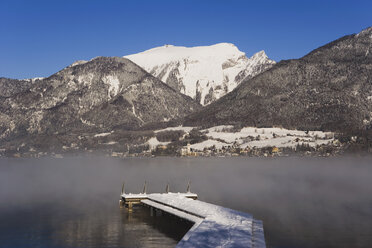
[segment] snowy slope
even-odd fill
[[[155,48],[136,54],[125,56],[173,88],[191,97],[204,105],[208,104],[224,95],[232,90],[245,78],[249,76],[253,76],[271,67],[275,62],[269,59],[263,50],[255,54],[251,58],[247,58],[244,52],[239,51],[235,45],[228,43],[220,43],[212,46],[186,47],[167,45]]]
[[[84,132],[94,132],[99,137],[109,137],[112,130],[118,127],[123,130],[130,130],[151,123],[161,122],[183,117],[202,107],[190,98],[172,89],[158,79],[148,73],[136,64],[125,58],[111,57],[98,57],[89,61],[83,61],[77,62],[46,78],[31,83],[32,80],[18,80],[0,79],[0,105],[0,138],[11,138],[21,132],[25,136],[29,134],[35,135],[47,133],[73,132],[77,133]],[[9,85],[22,86],[18,91]],[[111,144],[117,140],[111,140]]]
[[[208,139],[191,145],[190,147],[195,151],[202,151],[206,148],[210,148],[214,146],[217,150],[223,147],[233,146],[236,145],[243,149],[248,147],[251,148],[255,147],[257,148],[270,147],[274,146],[280,148],[286,147],[287,148],[294,148],[298,145],[307,145],[310,147],[316,147],[319,145],[326,145],[330,144],[336,140],[333,132],[313,131],[290,130],[288,129],[275,127],[269,128],[244,127],[238,131],[239,130],[234,130],[234,126],[230,125],[221,125],[199,130],[202,133],[206,135]],[[156,130],[155,133],[167,130],[179,130],[189,134],[193,127],[179,126],[166,129]]]

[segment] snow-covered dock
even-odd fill
[[[216,205],[197,200],[197,195],[192,193],[156,193],[152,194],[121,194],[121,203],[127,205],[131,202],[135,202],[148,207],[152,210],[156,209],[189,221],[194,223],[194,225],[177,245],[178,248],[201,247],[266,247],[265,242],[262,222],[258,220],[254,219],[252,215],[226,208]]]

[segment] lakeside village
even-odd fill
[[[149,149],[143,151],[139,153],[128,153],[112,152],[111,156],[117,157],[140,156],[170,156],[193,157],[201,156],[206,157],[215,156],[220,157],[243,156],[251,156],[264,157],[297,155],[318,156],[333,156],[341,153],[343,146],[333,132],[288,130],[283,128],[259,128],[247,127],[239,129],[233,126],[218,126],[206,129],[197,129],[190,127],[173,127],[155,131],[155,136],[148,140]]]
[[[346,137],[330,132],[290,130],[278,127],[269,128],[237,127],[226,125],[224,126],[217,126],[205,129],[192,127],[170,127],[158,130],[136,131],[127,131],[117,130],[105,133],[70,135],[58,137],[54,146],[43,147],[44,140],[31,139],[33,143],[22,143],[0,148],[0,156],[13,157],[40,157],[49,156],[59,158],[67,156],[90,154],[118,157],[154,157],[158,156],[203,157],[209,157],[213,156],[220,157],[245,156],[260,157],[287,156],[335,156],[353,149],[349,147],[358,147],[359,138],[357,136],[345,138]]]

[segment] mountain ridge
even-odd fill
[[[33,134],[50,134],[80,130],[92,130],[99,131],[110,130],[120,126],[128,130],[137,128],[148,123],[166,121],[173,118],[180,117],[200,107],[192,99],[181,94],[151,75],[128,59],[116,57],[98,57],[85,63],[67,67],[52,75],[39,81],[24,91],[19,92],[13,96],[5,99],[0,105],[0,112],[4,121],[0,123],[2,134],[0,138]]]
[[[287,60],[281,61],[266,71],[253,78],[245,80],[231,92],[197,113],[193,113],[185,118],[184,125],[200,125],[205,126],[221,124],[239,124],[253,126],[282,126],[288,128],[295,128],[315,130],[343,131],[353,129],[370,129],[372,114],[371,104],[372,88],[371,84],[372,74],[372,58],[369,52],[372,47],[372,28],[368,28],[357,34],[344,36],[312,51],[300,59]]]

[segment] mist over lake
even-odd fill
[[[199,195],[200,200],[209,202],[252,214],[255,218],[263,220],[266,242],[269,247],[369,247],[372,242],[372,189],[370,185],[372,178],[372,169],[370,157],[354,158],[278,158],[274,159],[262,158],[151,158],[117,159],[101,157],[89,158],[73,158],[60,159],[47,158],[41,159],[0,159],[0,247],[136,247],[173,247],[189,228],[184,222],[168,218],[150,217],[147,209],[137,208],[131,216],[124,210],[119,209],[118,201],[122,182],[126,182],[126,192],[136,193],[141,191],[144,181],[148,181],[148,192],[164,192],[166,183],[170,182],[170,191],[175,192],[185,192],[188,180],[191,180],[191,190]]]

